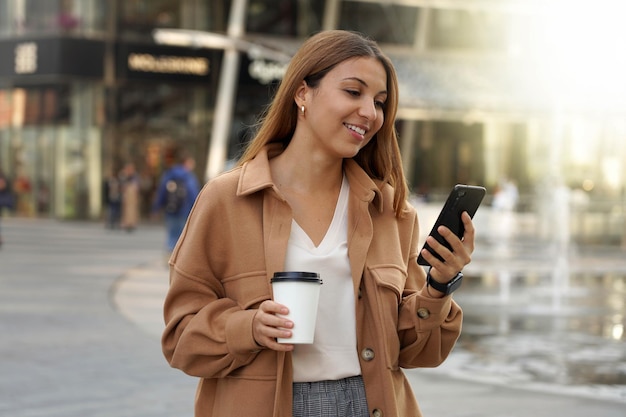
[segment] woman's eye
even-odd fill
[[[384,101],[378,100],[376,102],[375,100],[375,105],[380,108],[383,109],[385,108],[386,103]]]
[[[357,97],[360,96],[360,92],[356,90],[345,90],[349,95]]]

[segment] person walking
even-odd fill
[[[122,184],[119,176],[109,172],[104,181],[103,188],[104,201],[106,206],[105,221],[105,227],[114,230],[120,228],[121,217],[122,195]]]
[[[161,210],[164,212],[164,220],[167,234],[166,245],[168,254],[171,254],[183,230],[189,214],[195,201],[200,189],[199,183],[193,171],[195,167],[195,161],[192,157],[185,155],[179,150],[173,150],[169,157],[175,161],[175,164],[165,171],[159,183],[153,208],[154,212]]]
[[[4,210],[14,210],[15,206],[15,197],[12,190],[11,183],[10,179],[0,170],[0,248],[3,244],[2,235],[2,228],[1,222]]]
[[[354,32],[335,30],[321,32],[308,39],[293,57],[272,102],[237,167],[209,181],[199,195],[184,230],[170,258],[170,287],[164,303],[165,328],[162,338],[163,353],[170,365],[200,379],[195,401],[195,416],[316,417],[418,417],[422,415],[402,368],[433,367],[442,363],[451,351],[461,331],[462,311],[451,297],[473,252],[475,229],[468,213],[462,215],[465,232],[461,240],[443,225],[439,230],[452,247],[451,251],[430,237],[426,241],[443,258],[439,260],[428,251],[420,251],[432,266],[428,273],[417,264],[419,229],[416,211],[409,203],[395,128],[398,99],[398,82],[394,67],[375,42]],[[294,324],[284,317],[288,308],[272,300],[271,277],[278,271],[318,271],[322,283],[313,344],[278,343],[277,338],[290,338]]]
[[[134,163],[127,163],[122,170],[120,175],[122,195],[121,202],[121,227],[129,233],[134,231],[138,224],[140,216],[139,178],[138,177]]]
[[[24,166],[19,166],[16,171],[16,175],[12,185],[15,201],[15,211],[18,216],[31,217],[34,213],[32,194],[33,190],[32,184]]]

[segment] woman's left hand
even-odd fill
[[[442,257],[444,261],[441,261],[426,249],[422,249],[421,254],[429,263],[432,267],[430,271],[431,276],[438,282],[445,283],[449,281],[457,275],[465,266],[471,262],[471,256],[475,247],[475,229],[471,218],[467,212],[463,212],[461,217],[464,227],[464,234],[462,240],[445,226],[441,226],[437,229],[440,234],[450,244],[452,251],[431,236],[429,236],[426,241],[433,250]]]

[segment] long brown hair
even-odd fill
[[[349,59],[360,57],[372,57],[378,59],[384,67],[387,77],[387,97],[384,109],[384,123],[373,139],[353,158],[371,178],[381,180],[390,184],[395,189],[393,206],[397,216],[401,215],[408,192],[403,170],[395,125],[398,102],[398,84],[396,72],[389,58],[385,56],[375,42],[355,32],[340,30],[328,30],[314,35],[305,42],[291,60],[284,77],[271,103],[260,121],[258,131],[239,160],[239,165],[254,158],[266,144],[280,142],[286,147],[290,141],[296,127],[298,110],[294,99],[298,88],[304,80],[312,88],[317,87],[321,79],[337,65]]]

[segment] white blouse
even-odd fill
[[[347,249],[347,216],[349,184],[344,175],[340,193],[331,223],[321,243],[316,247],[303,229],[293,220],[286,256],[285,270],[318,272],[322,280],[314,340],[313,344],[296,345],[293,354],[294,382],[310,382],[340,379],[361,374],[356,345],[355,297]]]

